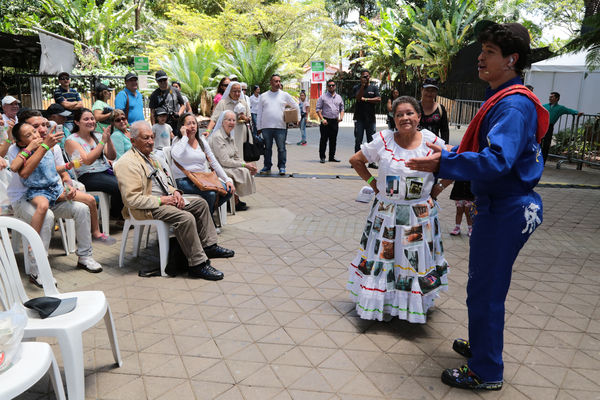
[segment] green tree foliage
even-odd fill
[[[586,58],[586,65],[591,71],[600,69],[600,13],[585,18],[583,22],[584,29],[582,35],[571,41],[565,46],[565,50],[572,51],[587,51]]]
[[[262,91],[266,90],[269,86],[269,82],[271,75],[277,71],[283,61],[279,58],[275,44],[267,40],[260,40],[252,39],[246,42],[237,40],[231,43],[231,53],[226,54],[219,63],[219,69],[225,73],[234,74],[238,76],[239,80],[247,83],[250,88],[254,85],[259,85]]]
[[[217,68],[219,60],[223,57],[225,50],[221,44],[215,41],[203,41],[197,40],[192,42],[170,55],[165,57],[159,61],[160,66],[167,72],[171,79],[176,80],[180,82],[182,91],[188,96],[193,110],[196,111],[203,100],[206,99],[207,92],[210,88],[215,87],[218,81],[217,74]]]

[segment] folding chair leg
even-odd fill
[[[119,267],[122,268],[123,266],[124,257],[126,249],[126,245],[129,231],[131,226],[131,222],[127,219],[124,224],[123,230],[122,233],[122,240],[119,258]]]

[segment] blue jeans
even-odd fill
[[[253,134],[256,135],[257,135],[257,126],[256,128],[257,120],[257,114],[255,113],[251,113],[252,124],[253,128]]]
[[[355,125],[354,131],[355,141],[355,152],[358,152],[361,148],[361,144],[362,144],[365,131],[366,131],[366,137],[367,143],[372,142],[372,137],[376,130],[376,124],[375,120],[372,121],[356,120],[354,121]]]
[[[287,136],[287,129],[269,128],[263,128],[262,133],[265,143],[264,168],[270,170],[272,166],[272,153],[273,139],[276,143],[278,152],[278,163],[277,165],[279,169],[285,169],[286,163],[286,150],[285,143]]]
[[[195,194],[199,195],[207,201],[211,215],[214,212],[216,200],[217,200],[217,193],[213,191],[202,191],[197,187],[187,178],[181,178],[176,180],[177,187],[185,193],[190,194]],[[219,196],[219,200],[216,206],[219,207],[231,198],[232,194],[230,191],[226,196]]]
[[[303,113],[301,119],[299,123],[299,127],[301,132],[301,141],[306,142],[306,132],[307,114],[305,113]]]

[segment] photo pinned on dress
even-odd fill
[[[372,223],[371,221],[367,221],[364,231],[364,233],[367,237],[369,235],[372,227]]]
[[[391,263],[385,263],[382,261],[377,261],[374,263],[373,270],[373,275],[374,277],[378,277],[382,271],[383,270],[386,268],[393,268],[393,264]]]
[[[412,208],[418,221],[421,222],[428,218],[429,216],[429,208],[427,204],[416,204],[412,206]]]
[[[360,246],[363,251],[366,250],[368,240],[368,236],[363,232],[360,242]]]
[[[369,220],[371,220],[373,218],[374,214],[377,209],[378,200],[379,199],[375,198],[372,205],[371,209],[367,218]]]
[[[419,271],[419,253],[417,248],[413,248],[415,249],[404,249],[404,253],[405,257],[410,265],[415,271]]]
[[[376,232],[380,232],[383,222],[383,218],[379,216],[376,216],[374,220],[372,229]]]
[[[392,203],[384,204],[386,203],[380,202],[378,209],[379,213],[389,216],[390,216],[393,214],[394,208],[394,204]]]
[[[394,258],[395,253],[394,248],[394,242],[386,241],[382,241],[381,244],[382,249],[380,254],[380,258],[382,259],[393,260]]]
[[[373,254],[377,255],[379,252],[380,245],[381,241],[378,239],[376,239],[374,245],[374,247]]]
[[[373,267],[374,261],[367,261],[367,260],[363,258],[359,264],[357,269],[365,275],[370,275]]]
[[[403,230],[402,243],[404,245],[412,245],[420,243],[423,239],[423,229],[421,225],[416,225]]]
[[[410,223],[410,206],[408,205],[399,205],[396,207],[395,220],[396,225],[409,225]]]
[[[392,176],[388,175],[387,177],[386,175],[386,196],[392,198],[398,198],[399,196],[401,180],[402,179],[398,176]]]
[[[399,275],[396,281],[395,288],[396,290],[405,291],[411,291],[412,287],[413,277],[405,275]]]
[[[385,239],[392,240],[392,242],[395,238],[396,232],[396,227],[394,226],[389,227],[385,226],[384,229],[382,236]]]
[[[423,182],[423,177],[406,177],[406,189],[405,200],[411,200],[418,199],[422,197]]]
[[[435,237],[439,237],[440,235],[440,225],[439,221],[437,217],[436,217],[433,219],[434,223],[434,235]]]
[[[395,282],[396,280],[393,265],[391,268],[387,269],[386,284],[386,289],[389,291],[393,291],[395,288]]]

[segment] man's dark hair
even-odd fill
[[[23,121],[24,122],[28,120],[29,118],[34,117],[41,117],[42,113],[40,111],[33,109],[22,109],[17,113],[17,117],[19,121]]]
[[[557,92],[551,92],[550,94],[555,96],[558,102],[559,99],[560,101],[560,94]]]
[[[524,68],[529,65],[529,58],[530,52],[529,37],[525,38],[522,32],[516,31],[514,26],[520,24],[493,24],[479,33],[478,40],[481,44],[488,42],[496,44],[501,50],[503,58],[513,53],[520,55],[513,66],[517,74],[521,75]]]
[[[369,76],[371,75],[369,70],[368,69],[365,69],[361,70],[360,75],[363,76],[361,75],[365,73],[365,72],[369,74]]]
[[[326,83],[328,86],[330,83],[334,83],[335,85],[335,81],[332,79],[328,80]]]
[[[276,76],[281,78],[280,74],[276,73],[273,73],[270,78],[271,80],[273,77],[277,77]]]

